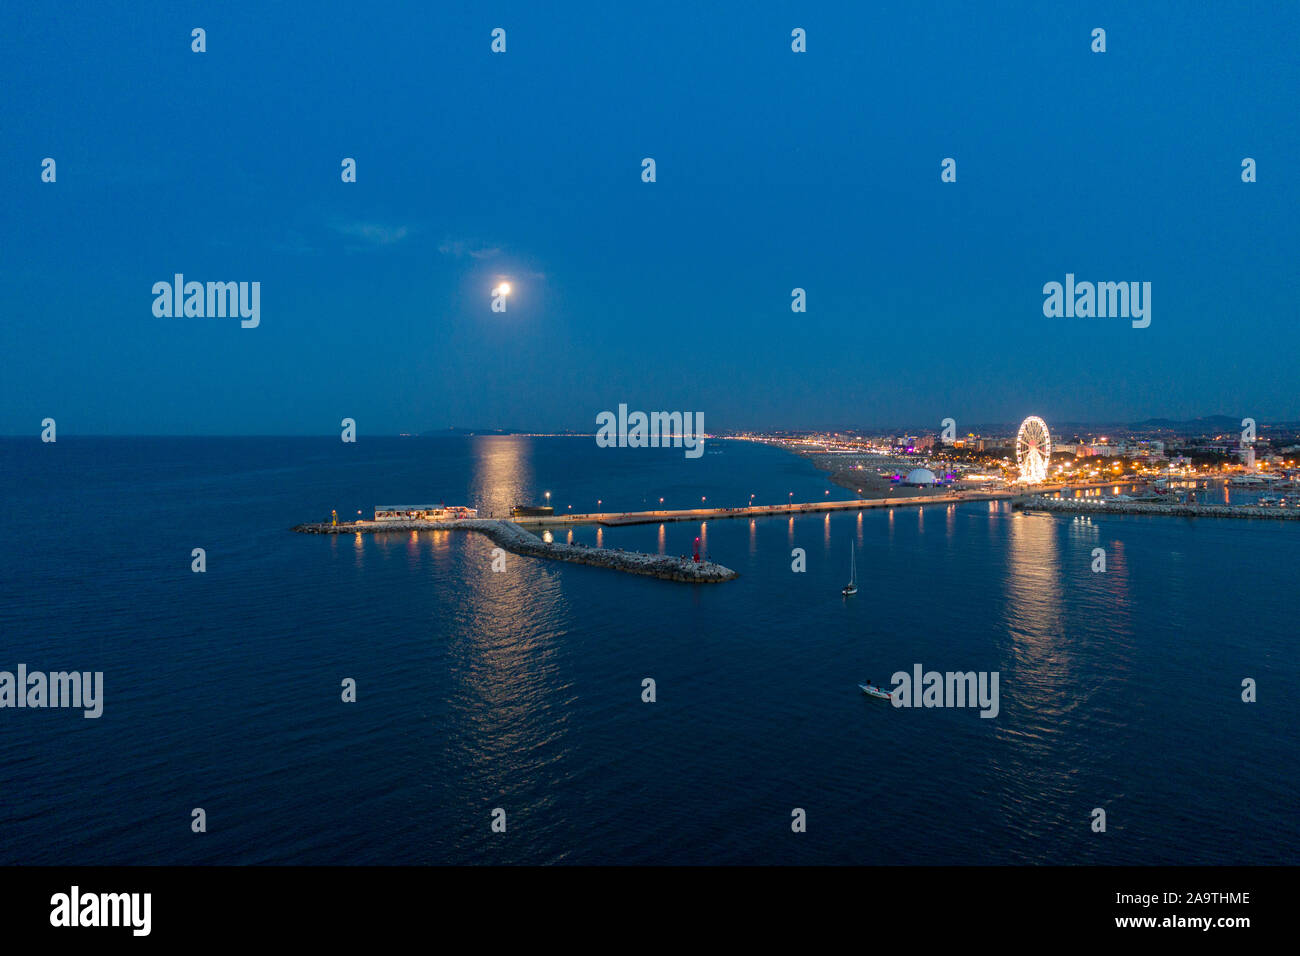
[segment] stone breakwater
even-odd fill
[[[1300,520],[1300,508],[1263,507],[1250,505],[1190,504],[1147,502],[1106,501],[1094,498],[1071,499],[1039,497],[1035,496],[1013,501],[1012,508],[1088,514],[1102,513],[1191,517],[1213,517]]]
[[[473,531],[483,534],[504,549],[523,556],[565,561],[689,583],[715,583],[737,578],[739,573],[715,563],[704,561],[697,563],[690,559],[578,545],[547,543],[511,521],[492,519],[461,519],[452,521],[365,521],[347,524],[315,523],[302,524],[290,529],[297,533],[347,534],[434,530]]]

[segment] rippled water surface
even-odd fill
[[[1300,523],[1023,515],[993,503],[573,531],[583,543],[684,555],[698,535],[709,557],[742,573],[735,582],[699,587],[508,555],[506,573],[492,573],[489,540],[464,532],[325,537],[290,534],[290,525],[387,503],[463,502],[497,514],[550,493],[557,512],[684,507],[846,498],[807,462],[767,446],[717,441],[696,461],[675,450],[600,450],[591,439],[471,437],[424,439],[120,439],[0,440],[0,503],[10,535],[0,550],[0,670],[103,670],[106,702],[98,721],[67,710],[0,710],[0,861],[8,863],[1239,863],[1299,861],[1295,605]],[[927,670],[1000,672],[1000,715],[982,720],[974,709],[896,710],[856,689],[919,663]],[[843,599],[850,542],[857,542],[860,592]],[[208,833],[190,833],[192,808],[206,809]],[[1258,681],[1259,703],[1240,702],[1244,677]],[[207,549],[207,573],[189,571],[194,547]],[[507,833],[489,831],[494,807],[507,810]],[[357,680],[357,703],[340,701],[340,681]],[[790,832],[794,807],[807,810],[807,833]],[[1094,807],[1108,812],[1106,834],[1089,829]],[[808,572],[791,572],[792,548],[806,550]],[[657,681],[657,703],[640,701],[644,677]],[[1090,572],[1095,547],[1107,549],[1107,572]]]

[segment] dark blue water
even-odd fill
[[[743,575],[724,585],[692,586],[510,556],[505,574],[490,572],[490,542],[463,532],[327,537],[290,534],[290,525],[387,503],[464,502],[495,513],[550,492],[558,511],[698,505],[846,497],[803,460],[766,446],[716,442],[695,462],[672,450],[601,450],[589,439],[454,438],[341,442],[335,439],[80,439],[0,441],[0,506],[9,535],[0,551],[0,668],[104,670],[106,707],[97,721],[68,710],[0,710],[0,863],[1298,863],[1295,592],[1300,523],[1021,515],[997,504],[603,529],[600,544],[681,555],[699,534],[710,556]],[[962,709],[896,710],[856,689],[918,663],[927,669],[999,671],[1001,715],[992,720]],[[857,541],[861,593],[845,601],[849,541]],[[1240,702],[1242,678],[1258,681],[1259,703]],[[192,548],[207,549],[207,573],[190,572]],[[340,681],[357,680],[358,703],[340,702]],[[191,833],[192,808],[207,810],[208,833]],[[1091,573],[1092,548],[1106,548],[1108,571]],[[1107,833],[1090,831],[1092,808],[1107,810]],[[642,678],[657,680],[658,702],[641,702]],[[807,550],[808,572],[791,572],[793,547]],[[494,807],[507,810],[507,833],[490,832]],[[790,832],[794,807],[807,810],[807,833]],[[596,544],[596,529],[577,529],[574,539]]]

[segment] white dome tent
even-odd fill
[[[920,487],[929,486],[934,486],[936,483],[936,476],[931,470],[923,468],[915,468],[909,472],[903,481],[903,485]]]

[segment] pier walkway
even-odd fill
[[[1152,515],[1164,515],[1184,517],[1222,517],[1226,518],[1300,520],[1300,508],[1284,507],[1267,507],[1252,505],[1196,504],[1132,501],[1110,501],[1094,498],[1071,499],[1039,497],[1035,496],[1014,502],[1013,507],[1018,509],[1066,513]]]
[[[507,519],[521,525],[541,527],[596,524],[611,526],[734,518],[812,514],[835,511],[901,507],[922,507],[927,505],[962,503],[1019,498],[1027,494],[1026,489],[1008,490],[974,490],[891,498],[820,501],[816,502],[717,508],[539,516],[521,516]],[[1088,488],[1113,487],[1116,483],[1112,481],[1095,484],[1043,485],[1033,487],[1035,492],[1069,491]]]

